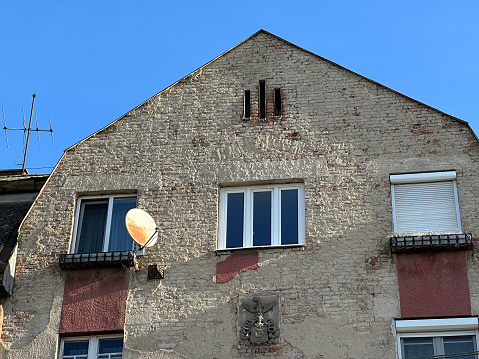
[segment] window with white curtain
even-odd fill
[[[126,213],[131,209],[136,207],[136,197],[129,195],[107,195],[99,197],[80,197],[77,204],[73,241],[70,253],[90,253],[120,251],[133,250],[133,240],[126,229],[125,220]]]
[[[462,232],[461,226],[456,183],[456,171],[441,172],[419,173],[390,176],[393,213],[394,230],[397,235],[452,234]]]

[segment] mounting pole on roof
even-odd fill
[[[2,110],[4,122],[4,127],[6,139],[7,149],[8,147],[8,140],[7,131],[5,117],[4,108],[2,105]]]
[[[25,169],[26,158],[28,149],[29,139],[31,130],[31,126],[33,114],[34,105],[36,94],[33,94],[32,97],[32,102],[31,111],[27,135],[26,138],[26,144],[25,148],[24,157],[22,168],[22,171],[26,170]]]

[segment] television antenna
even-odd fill
[[[36,112],[35,117],[36,128],[32,130],[32,123],[34,106],[36,94],[32,94],[32,101],[31,110],[28,127],[26,127],[25,122],[25,115],[22,109],[23,119],[23,128],[7,128],[6,123],[4,109],[2,105],[2,110],[4,122],[4,126],[3,128],[5,132],[7,148],[9,147],[8,141],[7,130],[16,131],[24,131],[24,138],[26,143],[24,150],[24,155],[22,167],[22,171],[25,171],[25,167],[28,148],[30,136],[31,132],[37,132],[38,140],[40,146],[40,137],[39,132],[51,132],[52,143],[54,146],[53,133],[50,116],[48,114],[50,127],[49,129],[38,129],[38,122]]]

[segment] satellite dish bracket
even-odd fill
[[[146,242],[143,246],[139,246],[139,249],[140,251],[144,249],[149,243],[153,238],[159,231],[159,229],[160,228],[156,227],[154,232],[151,236]]]

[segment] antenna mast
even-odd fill
[[[36,122],[37,126],[33,131],[31,127],[34,111],[33,113],[36,94],[32,94],[32,101],[30,117],[28,127],[28,129],[25,125],[25,118],[23,114],[23,129],[15,128],[6,128],[6,124],[4,111],[2,106],[2,108],[4,123],[4,127],[6,139],[7,146],[8,148],[8,141],[7,130],[16,130],[23,131],[26,143],[24,151],[24,157],[22,167],[22,172],[26,171],[25,170],[26,160],[29,142],[31,131],[37,132],[38,137],[40,132],[50,132],[52,137],[52,142],[54,145],[53,136],[53,131],[51,125],[50,114],[49,117],[50,129],[48,130],[42,129],[44,130],[38,128],[38,122]],[[40,145],[40,137],[39,140]],[[36,112],[35,117],[36,119]]]
[[[26,140],[26,144],[25,148],[24,157],[22,168],[22,172],[24,172],[25,168],[26,159],[28,148],[30,134],[31,130],[31,126],[33,114],[34,104],[36,96],[36,94],[33,94],[32,97],[32,102],[31,111],[28,129]]]

